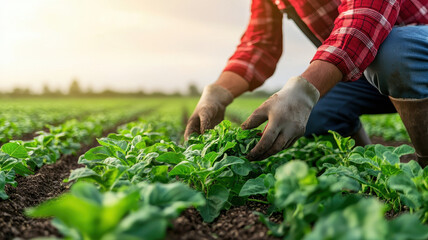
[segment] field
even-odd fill
[[[0,239],[31,238],[68,239],[261,239],[428,239],[428,169],[422,169],[414,160],[414,150],[398,115],[362,116],[362,122],[375,144],[364,147],[355,147],[352,139],[344,138],[333,132],[326,136],[299,139],[292,147],[261,161],[250,162],[244,157],[258,141],[262,128],[242,131],[239,126],[265,99],[243,98],[235,100],[226,113],[226,121],[199,136],[193,136],[185,143],[183,137],[185,124],[198,99],[184,98],[29,99],[2,99],[0,107]]]

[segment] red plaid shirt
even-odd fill
[[[373,60],[380,45],[388,35],[394,25],[428,24],[428,0],[289,0],[298,14],[311,30],[323,43],[318,49],[312,60],[322,60],[327,61],[337,66],[343,74],[343,81],[353,81],[358,79]],[[283,15],[280,10],[284,9],[285,5],[282,0],[252,0],[251,17],[247,30],[243,35],[236,51],[230,59],[224,71],[231,71],[237,73],[248,81],[252,90],[262,85],[265,80],[273,74],[282,52],[282,19]]]

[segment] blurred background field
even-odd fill
[[[47,125],[57,125],[67,120],[74,119],[81,120],[89,116],[106,114],[110,112],[125,111],[134,109],[151,109],[151,113],[154,113],[181,121],[183,126],[197,104],[199,98],[195,96],[143,97],[83,97],[77,98],[73,97],[59,98],[36,97],[18,98],[6,98],[0,99],[0,141],[5,142],[11,139],[18,139],[25,135],[39,130],[43,130]],[[409,141],[409,138],[402,122],[398,114],[384,114],[380,115],[365,115],[360,118],[363,123],[366,130],[370,136],[382,137],[386,141]],[[237,99],[227,108],[226,118],[237,124],[243,122],[267,97],[260,97],[248,95]]]

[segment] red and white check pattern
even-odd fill
[[[380,45],[388,35],[394,25],[428,24],[428,0],[289,0],[290,4],[294,6],[298,14],[311,30],[323,43],[318,49],[312,60],[324,60],[336,65],[342,72],[344,76],[343,81],[353,81],[358,79],[373,60]],[[251,19],[246,31],[243,35],[235,53],[233,54],[224,70],[237,73],[248,81],[252,90],[258,87],[273,74],[282,52],[282,19],[283,15],[280,10],[285,8],[284,0],[253,0],[251,7]]]

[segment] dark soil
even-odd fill
[[[390,210],[385,213],[385,217],[387,220],[391,220],[396,218],[403,214],[407,213],[409,212],[409,208],[407,206],[403,206],[403,209],[399,212],[395,212],[394,210]]]
[[[46,127],[45,127],[41,130],[37,130],[33,132],[29,133],[26,133],[21,136],[20,136],[16,138],[13,139],[15,140],[19,140],[28,141],[33,139],[39,135],[37,133],[40,131],[49,132],[49,129]]]
[[[223,211],[214,223],[209,224],[204,222],[195,208],[188,209],[178,218],[173,221],[173,227],[168,231],[166,239],[169,240],[214,240],[218,239],[227,240],[237,239],[258,240],[267,239],[265,240],[281,239],[268,235],[268,228],[259,221],[259,217],[252,213],[255,211],[265,213],[266,213],[267,205],[261,203],[249,202],[246,206],[233,207],[227,211]],[[278,214],[272,217],[272,221],[277,222],[281,221],[281,216]]]

